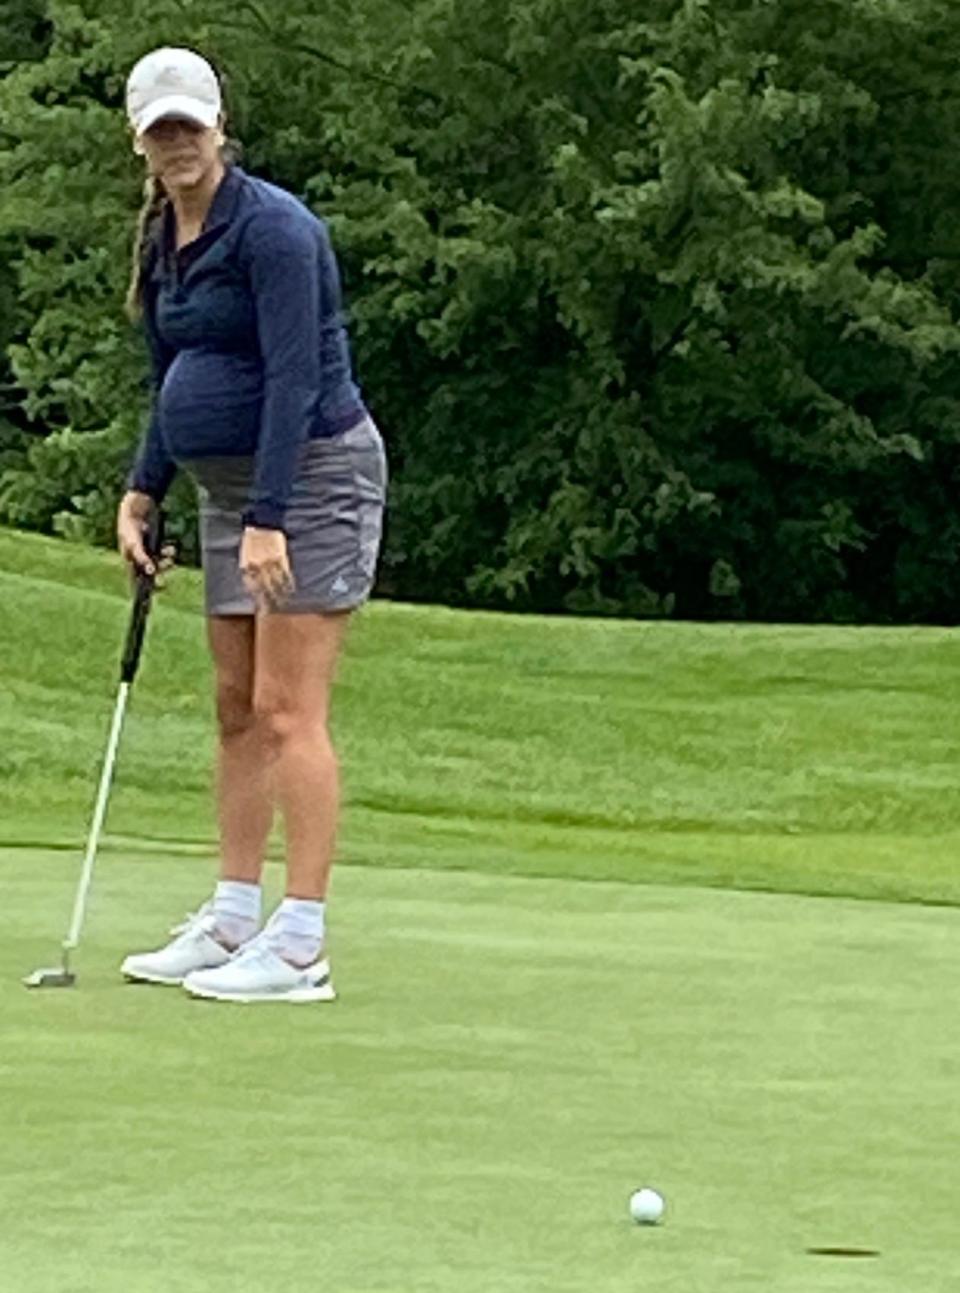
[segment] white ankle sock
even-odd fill
[[[298,966],[307,966],[317,961],[320,955],[325,935],[325,903],[321,901],[285,898],[271,917],[268,923],[270,941],[278,955]]]
[[[246,942],[255,935],[260,925],[262,901],[261,885],[251,883],[231,881],[220,881],[216,888],[213,903],[216,930],[226,944],[236,947]]]

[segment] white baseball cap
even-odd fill
[[[203,57],[189,49],[166,47],[153,51],[138,62],[129,76],[126,89],[127,116],[138,137],[163,117],[185,118],[209,129],[216,125],[222,110],[222,97],[219,81],[212,67]]]

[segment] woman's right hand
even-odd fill
[[[153,511],[156,505],[151,496],[135,491],[127,491],[121,500],[118,511],[116,528],[119,551],[124,559],[137,571],[152,577],[157,574],[157,566],[145,549],[144,540]]]

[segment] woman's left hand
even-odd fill
[[[256,602],[258,610],[279,609],[294,589],[294,582],[289,560],[286,536],[282,531],[252,527],[245,527],[240,552],[240,567],[246,588]]]

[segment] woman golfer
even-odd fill
[[[230,1001],[328,1001],[334,996],[325,945],[325,905],[338,813],[338,767],[327,729],[331,680],[349,616],[370,594],[379,546],[386,474],[383,445],[353,382],[347,339],[341,318],[338,268],[324,224],[296,199],[225,161],[221,91],[214,69],[192,50],[164,48],[147,55],[130,73],[126,101],[136,149],[147,160],[149,196],[142,215],[130,300],[145,324],[157,385],[153,413],[118,511],[118,543],[127,562],[154,573],[144,542],[145,525],[181,465],[199,485],[208,638],[215,666],[219,735],[218,790],[222,874],[213,897],[158,951],[129,956],[121,968],[128,979],[183,986],[192,995]],[[275,805],[285,820],[288,894],[261,931],[261,872]]]

